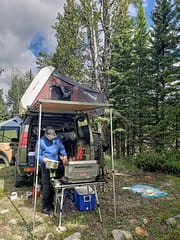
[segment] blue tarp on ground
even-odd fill
[[[161,191],[158,189],[151,186],[141,184],[137,184],[131,187],[123,187],[123,189],[127,189],[135,193],[140,193],[143,197],[148,198],[153,198],[166,196],[169,195],[165,192]]]

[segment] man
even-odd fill
[[[46,128],[44,136],[42,136],[40,140],[40,144],[36,143],[36,159],[38,156],[38,146],[39,148],[39,161],[41,165],[41,171],[42,191],[42,211],[43,213],[52,215],[54,212],[54,208],[53,204],[54,198],[54,190],[50,180],[50,170],[46,168],[46,163],[49,159],[53,160],[60,161],[60,164],[58,170],[57,168],[58,173],[58,177],[62,177],[64,173],[64,165],[67,161],[67,154],[64,146],[61,139],[56,136],[55,129],[51,126],[46,127]]]

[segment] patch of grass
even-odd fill
[[[103,223],[100,223],[99,215],[97,210],[84,212],[77,209],[75,213],[71,213],[69,203],[65,201],[65,212],[62,218],[62,225],[66,227],[67,231],[60,233],[56,232],[56,228],[59,223],[59,216],[53,219],[41,213],[41,198],[38,198],[37,207],[36,227],[42,229],[44,225],[44,231],[35,233],[35,239],[43,240],[48,233],[53,233],[53,240],[61,240],[77,231],[81,233],[81,240],[112,240],[113,238],[111,233],[113,229],[118,229],[130,231],[134,240],[140,240],[144,239],[151,240],[180,240],[178,224],[174,226],[165,224],[168,218],[176,216],[180,214],[180,194],[179,190],[180,182],[180,178],[174,176],[158,173],[154,174],[142,171],[131,166],[130,161],[123,161],[115,159],[115,169],[119,174],[114,174],[115,186],[115,201],[116,205],[114,208],[113,189],[113,177],[111,171],[108,177],[108,182],[103,188],[98,190],[98,195],[100,203]],[[9,209],[9,213],[0,215],[0,238],[4,238],[7,240],[11,240],[11,235],[23,236],[25,240],[30,238],[26,225],[19,214],[10,202],[6,196],[14,190],[20,194],[26,191],[31,191],[32,189],[28,187],[14,188],[14,166],[0,168],[0,178],[5,178],[5,192],[0,195],[0,210],[5,209]],[[149,199],[144,198],[139,194],[135,194],[127,190],[123,190],[122,187],[127,186],[131,186],[138,183],[142,183],[156,187],[168,193],[168,196],[159,198]],[[32,228],[33,199],[24,200],[23,198],[13,202],[27,222],[30,229]],[[146,238],[135,234],[135,228],[139,226],[145,228],[150,235]],[[13,226],[9,224],[9,219],[17,219],[17,224]],[[106,159],[109,170],[111,169],[111,159]],[[114,213],[116,209],[116,220]]]

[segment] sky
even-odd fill
[[[0,67],[4,69],[4,71],[0,76],[0,89],[3,89],[6,96],[8,91],[11,85],[10,77],[13,69],[18,69],[22,72],[26,72],[31,69],[35,75],[37,72],[36,58],[40,50],[43,50],[50,53],[54,52],[56,48],[56,43],[55,32],[52,27],[56,21],[57,14],[63,12],[63,6],[66,0],[29,0],[31,1],[23,0],[1,0],[0,13]],[[146,14],[150,26],[149,17],[154,5],[154,0],[143,0]],[[133,13],[133,9],[129,10]]]

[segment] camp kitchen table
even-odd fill
[[[55,191],[55,209],[54,211],[56,215],[57,211],[57,204],[59,203],[60,208],[59,219],[59,225],[61,228],[62,224],[62,215],[63,209],[64,195],[64,191],[67,189],[74,189],[75,187],[88,186],[93,188],[95,194],[98,211],[99,213],[100,221],[102,224],[102,218],[100,206],[97,191],[97,186],[99,185],[103,185],[107,182],[103,181],[86,182],[78,183],[64,183],[59,180],[59,184],[56,184],[53,180],[51,181]],[[55,182],[57,183],[57,181]]]

